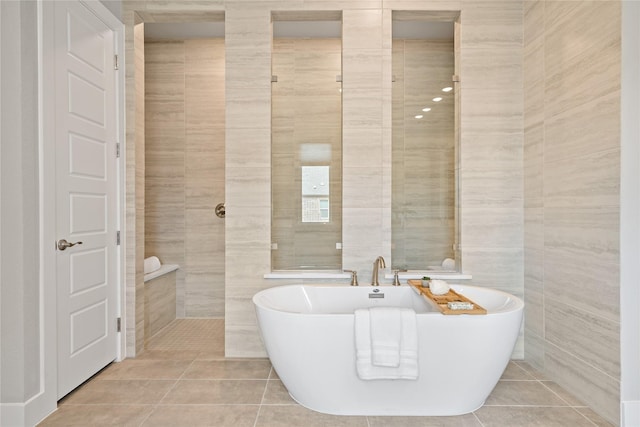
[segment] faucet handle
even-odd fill
[[[394,277],[393,282],[393,286],[400,286],[401,284],[399,278],[399,272],[405,272],[408,270],[404,269],[395,269],[394,271],[393,269]]]
[[[351,273],[351,281],[350,286],[358,286],[357,273],[357,271],[353,270],[343,270],[343,272]]]

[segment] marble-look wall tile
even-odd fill
[[[144,219],[145,211],[145,187],[144,183],[145,165],[144,159],[145,143],[145,84],[144,29],[143,25],[136,25],[134,29],[129,25],[131,41],[131,29],[133,29],[133,44],[127,44],[127,61],[134,64],[135,78],[132,82],[135,90],[125,91],[126,95],[134,98],[128,99],[126,120],[135,124],[132,129],[128,127],[126,137],[127,141],[140,141],[134,144],[127,143],[127,156],[138,160],[133,162],[127,161],[127,193],[135,195],[133,200],[127,199],[127,206],[133,206],[135,217],[127,222],[127,232],[124,234],[128,236],[126,253],[133,254],[133,259],[129,258],[127,264],[127,289],[133,288],[135,292],[126,292],[135,305],[134,318],[127,316],[127,332],[136,338],[132,342],[128,340],[127,355],[134,356],[142,351],[145,337],[144,332],[144,316],[145,310],[143,265],[145,253],[145,223]],[[128,15],[131,24],[134,16]],[[130,272],[130,266],[134,266],[134,271]]]
[[[608,150],[619,150],[619,141],[617,137],[620,125],[619,91],[613,91],[600,97],[596,97],[574,108],[552,116],[547,116],[545,123],[545,156],[555,160],[567,160],[575,158],[576,153],[588,154]]]
[[[620,2],[524,1],[524,64],[525,138],[524,165],[525,187],[525,296],[527,305],[526,338],[526,358],[613,423],[617,423],[619,416],[619,270],[620,54]]]
[[[226,75],[226,129],[230,137],[226,147],[228,151],[225,182],[226,206],[225,233],[225,355],[229,357],[239,356],[264,357],[265,353],[259,337],[256,321],[246,314],[254,312],[249,296],[233,297],[233,292],[240,287],[254,286],[256,291],[264,287],[261,274],[269,270],[270,254],[270,163],[271,151],[268,141],[271,123],[271,14],[268,4],[260,4],[239,2],[227,5],[225,16],[225,39],[227,64]],[[246,134],[263,135],[254,139],[239,139]],[[248,165],[243,157],[252,158]]]
[[[538,37],[525,46],[523,61],[523,76],[525,116],[524,120],[525,128],[541,123],[544,119],[544,97],[545,93],[544,74],[544,38]]]
[[[537,292],[529,286],[525,288],[524,300],[525,304],[524,318],[525,334],[525,342],[527,342],[527,333],[531,333],[539,337],[544,337],[544,325],[545,317],[544,319],[545,308],[543,295],[543,291]],[[528,353],[524,358],[528,358]]]
[[[382,56],[381,50],[373,49],[352,49],[345,42],[343,44],[343,90],[342,94],[343,116],[343,126],[345,131],[364,128],[381,130],[382,108],[382,70],[381,66]]]
[[[521,248],[470,248],[465,251],[465,273],[473,275],[474,285],[492,287],[507,288],[514,289],[513,293],[522,294],[522,277],[523,273],[522,268],[524,254]],[[517,267],[514,268],[514,262]]]
[[[535,333],[530,329],[526,327],[526,318],[525,320],[525,360],[533,367],[541,372],[544,372],[545,360],[545,343],[543,337]]]
[[[463,248],[521,248],[523,244],[523,217],[521,208],[477,207],[472,208],[464,208],[461,220],[462,225],[461,236],[461,241]],[[465,263],[469,260],[467,256]]]
[[[619,190],[620,183],[619,173],[620,151],[617,147],[607,151],[599,151],[592,153],[581,151],[580,155],[569,158],[564,156],[558,159],[546,160],[547,146],[554,143],[545,134],[545,159],[544,172],[545,186],[544,191],[545,207],[582,207],[603,206],[614,207],[619,205]]]
[[[619,271],[617,267],[619,262],[619,213],[616,207],[571,208],[565,207],[555,208],[545,207],[544,230],[545,247],[544,262],[545,292],[554,295],[556,299],[615,321],[619,319]]]
[[[239,50],[265,52],[270,52],[271,46],[271,15],[268,9],[263,7],[248,8],[246,3],[240,2],[226,4],[225,17],[225,44],[228,52]],[[235,77],[229,81],[236,81]]]
[[[549,342],[564,349],[571,354],[577,355],[585,362],[615,378],[620,378],[620,365],[619,350],[620,344],[619,323],[604,318],[581,310],[571,305],[562,303],[547,295],[545,299],[545,339]]]
[[[524,6],[524,55],[523,59],[524,113],[524,123],[525,127],[523,156],[524,160],[524,204],[525,208],[524,235],[525,339],[525,359],[541,369],[544,365],[544,212],[543,208],[544,200],[544,181],[543,177],[544,159],[543,155],[544,135],[544,1],[525,1]]]
[[[582,104],[620,90],[619,67],[601,67],[602,63],[615,63],[620,58],[620,17],[603,20],[604,16],[611,16],[614,8],[619,15],[619,4],[611,4],[607,2],[589,2],[578,8],[570,2],[547,2],[545,9],[545,17],[547,21],[545,36],[545,92],[553,101],[546,105],[546,115],[551,116],[574,108]],[[598,64],[592,62],[595,54],[598,58]],[[581,37],[570,37],[569,35],[579,33]]]
[[[144,321],[145,325],[145,330],[144,334],[146,341],[176,318],[176,293],[175,289],[176,281],[176,273],[172,272],[146,282],[145,283],[145,317]]]
[[[185,265],[184,252],[185,221],[184,214],[184,183],[185,105],[184,92],[185,88],[184,43],[178,41],[172,42],[144,43],[145,57],[145,176],[143,181],[145,188],[145,257],[158,256],[163,263]],[[176,292],[182,297],[184,293],[184,269],[176,274]],[[176,313],[183,313],[182,306]]]
[[[484,89],[494,91],[501,93],[510,87],[513,88],[521,87],[522,83],[522,47],[517,44],[512,47],[506,47],[495,51],[485,48],[475,48],[463,46],[460,52],[466,60],[461,64],[459,72],[463,80],[465,89],[469,88],[478,89]],[[512,82],[513,86],[504,86],[507,81]],[[516,99],[511,99],[512,102],[521,103]],[[486,56],[491,50],[490,59]]]
[[[231,192],[227,192],[226,199],[228,204],[234,208],[259,207],[270,206],[271,202],[271,187],[270,182],[271,170],[267,167],[256,167],[248,168],[244,167],[228,166],[226,169],[226,187],[233,187],[237,186],[244,189],[243,193]]]
[[[427,11],[431,13],[439,11],[454,12],[462,10],[462,0],[382,0],[382,5],[383,9],[399,10],[404,11]]]
[[[382,11],[379,7],[366,10],[343,10],[343,32],[342,37],[344,42],[344,46],[349,49],[380,49],[382,46]]]
[[[543,177],[544,165],[543,147],[544,141],[544,125],[541,123],[525,128],[524,139],[524,147],[523,151],[524,163],[523,173],[524,187],[523,192],[525,209],[534,208],[540,208],[543,206],[544,194],[544,181]]]
[[[506,0],[490,1],[462,0],[461,27],[462,48],[482,48],[501,49],[513,47],[517,48],[522,45],[522,2]]]
[[[554,345],[547,342],[544,351],[544,372],[558,384],[567,390],[571,390],[572,394],[581,401],[586,403],[599,414],[607,419],[618,423],[620,402],[620,383],[619,378],[615,378],[598,369],[586,363],[580,358],[565,351]]]

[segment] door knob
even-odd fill
[[[58,250],[63,251],[70,247],[72,247],[76,245],[80,245],[84,242],[80,241],[73,243],[68,242],[66,239],[62,239],[57,242],[57,246]]]

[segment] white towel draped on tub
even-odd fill
[[[414,310],[407,308],[385,307],[376,307],[367,309],[356,309],[355,314],[355,329],[356,363],[358,375],[362,380],[385,379],[407,379],[414,380],[418,378],[418,350],[416,316]]]

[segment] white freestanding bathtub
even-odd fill
[[[508,363],[520,329],[524,305],[521,299],[498,290],[464,285],[451,285],[454,290],[486,308],[487,315],[442,315],[436,306],[409,286],[356,287],[328,285],[291,285],[271,288],[257,293],[253,298],[263,341],[272,364],[293,399],[307,408],[324,413],[342,415],[389,415],[448,416],[469,413],[480,407],[496,385]],[[354,337],[354,309],[376,306],[410,307],[416,311],[418,337],[419,376],[417,380],[362,380],[357,376]]]

